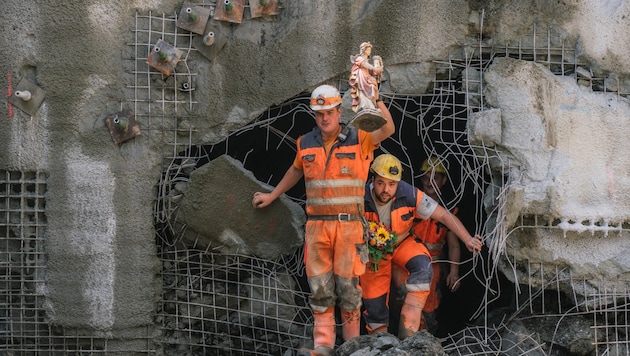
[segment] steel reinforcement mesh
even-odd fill
[[[46,211],[47,173],[37,171],[20,171],[0,170],[0,355],[76,355],[113,354],[113,350],[121,354],[145,354],[154,353],[154,347],[150,346],[149,337],[143,347],[127,348],[106,337],[94,337],[92,333],[78,330],[70,330],[61,326],[50,324],[46,314],[46,228],[47,224]]]
[[[0,319],[0,343],[13,350],[37,350],[42,346],[41,338],[51,336],[50,331],[46,324],[42,306],[44,299],[41,289],[45,284],[45,265],[44,236],[46,225],[45,207],[46,177],[44,173],[0,170]],[[49,339],[46,344],[53,343]]]

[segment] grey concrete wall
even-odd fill
[[[123,77],[122,46],[129,35],[133,16],[133,4],[126,2],[31,2],[9,1],[4,3],[0,21],[3,25],[2,44],[7,50],[1,61],[3,90],[7,89],[7,73],[11,74],[14,87],[23,78],[37,84],[45,93],[45,98],[37,113],[29,115],[14,107],[14,118],[9,118],[6,106],[0,110],[5,129],[1,130],[0,164],[6,169],[23,171],[38,170],[48,172],[46,203],[47,228],[46,249],[48,254],[47,285],[47,312],[52,322],[60,326],[116,334],[122,330],[152,323],[157,288],[155,284],[156,259],[152,217],[152,203],[155,197],[155,184],[160,172],[160,153],[148,147],[146,138],[123,146],[116,146],[103,123],[104,116],[111,108],[108,104],[120,99],[120,93],[125,84]]]

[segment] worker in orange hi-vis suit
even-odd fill
[[[364,215],[368,221],[383,224],[390,227],[397,237],[393,252],[378,261],[375,268],[368,268],[360,278],[363,294],[364,315],[367,329],[371,333],[387,330],[389,323],[389,300],[393,266],[405,272],[404,285],[406,292],[401,310],[398,336],[401,340],[409,337],[420,329],[422,311],[428,297],[433,273],[430,254],[421,240],[413,235],[412,228],[416,218],[427,219],[432,218],[444,224],[459,237],[466,242],[471,251],[480,251],[482,244],[480,236],[472,237],[457,218],[422,191],[401,180],[402,174],[402,165],[397,158],[389,154],[384,154],[375,158],[370,169],[374,174],[366,186]]]
[[[300,349],[297,355],[333,355],[336,336],[335,307],[337,302],[341,310],[342,336],[345,341],[360,335],[360,310],[362,299],[362,291],[359,285],[359,276],[364,273],[368,257],[367,246],[364,239],[363,200],[369,165],[373,158],[373,152],[395,129],[390,113],[382,101],[378,101],[377,105],[386,121],[382,127],[370,132],[340,124],[342,98],[338,90],[330,85],[321,85],[311,93],[310,107],[314,111],[317,127],[310,132],[298,138],[296,158],[274,190],[269,193],[255,192],[252,203],[255,208],[262,208],[270,204],[304,177],[306,189],[306,209],[307,217],[304,254],[306,273],[311,291],[309,301],[314,317],[313,337],[314,349]]]
[[[451,291],[455,291],[460,287],[459,264],[461,255],[459,242],[457,236],[444,225],[434,219],[427,219],[418,221],[413,229],[415,235],[423,241],[429,252],[433,261],[443,258],[444,246],[448,244],[448,258],[450,262],[449,271],[446,277],[446,285]],[[432,156],[424,160],[421,167],[421,190],[436,201],[440,201],[440,194],[448,179],[447,170],[439,157]],[[436,311],[440,304],[441,292],[439,287],[442,270],[434,261],[433,276],[429,296],[423,310],[423,327],[433,334],[437,333],[438,325],[436,318]],[[457,215],[457,208],[453,208],[452,213]]]

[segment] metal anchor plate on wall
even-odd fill
[[[204,34],[204,30],[210,16],[210,9],[206,8],[186,2],[183,5],[177,20],[177,27],[199,34]]]
[[[195,36],[193,39],[193,46],[203,55],[210,60],[214,59],[227,42],[227,37],[222,33],[218,27],[213,26],[208,23],[205,29],[203,36]]]
[[[278,5],[278,0],[249,0],[250,13],[252,18],[254,18],[271,15],[275,15],[279,14]]]
[[[137,121],[135,119],[135,115],[131,109],[126,109],[117,113],[109,114],[104,119],[105,122],[115,143],[119,144],[131,139],[141,134]]]
[[[8,99],[11,104],[30,115],[34,115],[42,104],[45,94],[44,90],[38,87],[38,86],[26,79],[21,79],[12,94]]]
[[[179,61],[183,53],[183,52],[170,44],[160,39],[157,42],[147,59],[147,64],[163,73],[164,75],[169,76]]]
[[[217,4],[215,9],[214,18],[216,20],[226,21],[236,23],[241,23],[242,21],[244,9],[244,0],[217,0]]]

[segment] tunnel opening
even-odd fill
[[[485,212],[483,196],[501,197],[501,191],[507,180],[507,169],[489,176],[489,161],[497,155],[490,146],[472,147],[468,141],[467,123],[472,114],[485,108],[483,92],[483,73],[495,57],[503,56],[540,62],[558,75],[571,74],[578,64],[572,49],[551,47],[538,48],[540,43],[550,43],[536,40],[536,32],[532,36],[515,45],[500,47],[480,43],[478,50],[464,51],[437,65],[435,79],[425,95],[410,95],[385,91],[380,92],[393,115],[396,133],[384,142],[375,154],[392,153],[403,162],[403,179],[418,187],[419,166],[425,157],[436,154],[446,160],[450,183],[443,192],[440,203],[447,208],[458,207],[462,212],[459,217],[470,232],[493,237],[502,237],[502,228],[486,223],[500,217],[501,212],[496,210]],[[265,331],[268,342],[256,344],[257,350],[281,350],[293,348],[310,340],[309,327],[313,323],[307,303],[308,287],[304,281],[301,251],[296,251],[287,261],[265,261],[247,256],[217,256],[195,244],[179,245],[178,235],[185,226],[171,226],[169,219],[175,208],[169,207],[170,199],[177,199],[168,193],[178,180],[185,181],[192,170],[202,167],[225,154],[237,160],[261,182],[275,187],[295,156],[295,139],[315,127],[308,105],[308,93],[302,93],[266,111],[253,121],[229,134],[225,140],[212,144],[186,146],[184,151],[178,149],[161,178],[157,208],[158,251],[166,266],[171,266],[174,258],[182,260],[193,250],[214,256],[212,263],[222,262],[235,258],[240,262],[228,264],[230,268],[274,268],[262,270],[265,276],[283,269],[295,280],[291,294],[299,310],[289,326]],[[474,346],[485,347],[488,340],[488,314],[494,309],[510,308],[515,294],[514,284],[495,267],[502,250],[484,250],[476,260],[463,249],[463,270],[468,271],[458,294],[443,296],[442,328],[443,342],[451,348],[467,348],[472,342],[465,341],[471,334]],[[219,349],[245,352],[252,349],[243,347],[255,333],[245,332],[245,341],[235,333],[218,341],[213,333],[221,328],[189,327],[189,334],[203,340],[172,340],[206,352]],[[229,321],[248,328],[261,324],[272,325],[252,313],[248,321],[243,319],[244,310],[236,306],[220,307]],[[161,312],[163,333],[172,338],[180,332],[169,323],[183,311]],[[299,181],[286,195],[304,208],[304,183]],[[347,76],[327,83],[338,87],[343,94],[347,91]],[[249,293],[224,299],[252,299]],[[218,317],[204,314],[204,318],[221,323]],[[204,260],[202,271],[215,268]],[[176,278],[193,279],[197,277],[190,274]],[[475,330],[473,320],[484,325]],[[188,304],[197,304],[198,300],[189,300]],[[230,318],[235,312],[240,318]],[[252,285],[249,280],[241,283]]]
[[[392,115],[396,129],[394,135],[383,142],[374,154],[390,153],[399,158],[403,164],[403,180],[419,187],[420,167],[424,159],[433,154],[444,158],[450,179],[441,196],[441,204],[450,209],[456,207],[466,214],[458,214],[466,228],[473,234],[481,231],[487,217],[482,204],[483,191],[489,180],[477,162],[467,141],[466,124],[469,111],[465,93],[461,89],[461,75],[458,81],[443,81],[451,86],[448,91],[436,84],[431,94],[421,95],[384,94],[385,101]],[[187,179],[190,170],[199,168],[226,154],[237,160],[260,181],[275,187],[295,158],[297,138],[315,128],[314,117],[309,107],[309,93],[302,93],[278,105],[270,108],[251,123],[232,133],[224,140],[214,144],[193,146],[177,155],[174,166],[189,166],[189,170],[175,170],[167,180]],[[486,274],[489,267],[473,261],[473,255],[460,243],[462,254],[460,270],[460,276],[464,276],[460,290],[453,293],[445,292],[438,314],[440,329],[435,335],[439,337],[458,332],[465,327],[483,302],[486,281],[478,278]],[[298,342],[309,343],[310,335],[307,327],[312,321],[312,315],[308,305],[309,286],[306,280],[300,251],[296,251],[295,255],[288,258],[293,263],[289,269],[295,281],[294,301],[299,307],[298,318],[304,329]],[[300,181],[285,194],[304,209],[305,205],[304,182]],[[398,308],[392,300],[390,332],[396,334]],[[163,253],[169,254],[174,253],[170,247],[177,238],[174,234],[161,243]],[[256,259],[242,258],[250,263]],[[502,287],[511,290],[507,282]],[[345,88],[340,86],[343,95]],[[223,279],[228,280],[227,274]]]

